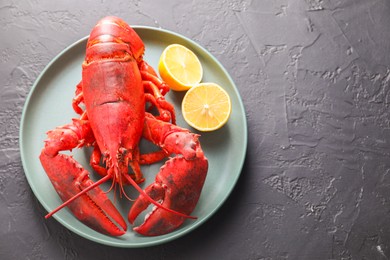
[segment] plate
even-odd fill
[[[207,133],[201,133],[200,141],[205,154],[209,160],[209,170],[202,193],[197,206],[192,215],[197,216],[197,220],[188,220],[177,230],[165,235],[154,237],[144,237],[133,232],[130,225],[126,234],[120,237],[112,237],[98,233],[86,226],[75,218],[67,208],[63,209],[54,215],[55,219],[70,230],[87,239],[106,245],[121,247],[145,247],[164,243],[178,238],[197,228],[214,214],[228,197],[235,185],[241,172],[245,157],[247,145],[247,125],[244,108],[239,94],[233,81],[221,64],[205,49],[193,41],[176,33],[156,28],[140,26],[134,26],[135,31],[140,35],[146,46],[144,59],[156,69],[161,54],[165,47],[173,43],[179,43],[189,48],[200,58],[204,71],[203,82],[214,82],[224,87],[231,97],[232,105],[232,112],[228,123],[222,128],[216,131]],[[28,96],[23,111],[20,129],[20,142],[21,156],[25,174],[33,192],[45,209],[49,212],[62,203],[42,167],[38,158],[46,136],[47,131],[61,125],[69,123],[73,117],[77,117],[72,108],[71,102],[74,95],[75,87],[81,79],[81,65],[84,59],[87,36],[71,45],[63,51],[50,62],[37,79]],[[180,110],[180,106],[184,93],[171,91],[166,95],[167,100],[174,104],[177,115],[177,124],[196,132],[185,123]],[[75,149],[72,153],[75,159],[91,172],[92,170],[88,163],[91,152],[89,149]],[[163,163],[141,167],[147,181],[140,186],[144,188],[149,184],[154,181],[154,177]],[[115,204],[126,220],[131,201],[121,199],[116,196]],[[131,197],[136,198],[138,194],[129,186],[127,191]],[[142,151],[149,149],[148,144],[142,141],[141,147]],[[109,183],[101,185],[103,190],[109,190]],[[91,178],[97,180],[95,173],[91,173]],[[113,192],[109,192],[109,197],[114,200]]]

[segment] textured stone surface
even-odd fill
[[[226,259],[388,259],[390,255],[390,122],[389,117],[390,89],[390,2],[386,0],[347,0],[343,1],[311,0],[296,0],[140,1],[55,1],[16,0],[0,2],[0,199],[0,259],[106,259],[110,256],[121,259],[216,259],[222,256]],[[91,242],[72,233],[54,220],[44,221],[45,210],[35,198],[24,175],[19,154],[18,133],[21,114],[25,99],[33,83],[46,64],[65,47],[87,34],[98,19],[109,14],[120,16],[130,23],[160,27],[180,33],[194,40],[206,48],[221,61],[236,83],[246,108],[249,131],[249,146],[244,168],[237,186],[224,206],[203,226],[178,240],[159,246],[143,249],[128,249],[112,248]]]

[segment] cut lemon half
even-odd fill
[[[185,95],[182,102],[182,113],[185,121],[194,128],[200,131],[213,131],[218,129],[225,125],[229,118],[231,113],[231,101],[227,92],[220,86],[214,83],[201,83],[189,89]]]
[[[192,51],[185,47],[179,44],[173,44],[166,47],[160,57],[158,67],[159,73],[161,77],[170,87],[172,89],[176,91],[184,91],[189,89],[193,86],[197,84],[201,81],[203,74],[203,70],[200,62],[198,58]]]

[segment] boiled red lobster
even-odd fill
[[[143,60],[144,44],[135,31],[121,19],[116,17],[105,17],[99,21],[92,31],[87,43],[85,60],[82,65],[82,80],[77,86],[72,105],[75,111],[80,117],[65,125],[56,128],[48,132],[44,147],[40,155],[40,160],[55,189],[64,203],[45,217],[49,217],[66,205],[78,219],[96,231],[113,236],[123,235],[127,230],[127,223],[107,196],[98,186],[104,182],[112,180],[111,188],[127,197],[123,186],[130,184],[141,193],[132,206],[128,215],[128,221],[132,224],[141,212],[147,209],[152,203],[155,207],[142,224],[133,229],[140,234],[150,236],[166,234],[180,227],[187,218],[195,218],[190,216],[198,201],[208,170],[208,162],[201,148],[197,135],[176,125],[175,112],[173,106],[163,98],[170,88],[157,76],[153,68]],[[60,152],[88,146],[93,147],[90,163],[92,167],[102,178],[94,183],[89,177],[89,173],[71,156]],[[155,178],[155,182],[142,190],[138,184],[145,181],[139,165],[154,163],[169,156],[174,156],[166,161]],[[139,143],[142,137],[161,148],[160,150],[146,154],[140,154]]]

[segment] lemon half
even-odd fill
[[[190,50],[184,46],[179,44],[173,44],[166,47],[160,57],[158,67],[159,73],[161,77],[170,87],[172,89],[176,91],[184,91],[189,89],[193,86],[197,84],[201,81],[203,74],[203,69],[199,60],[197,56]]]
[[[232,107],[230,98],[227,92],[220,86],[214,83],[201,83],[189,89],[185,95],[182,102],[182,111],[184,119],[189,125],[200,131],[213,131],[218,129],[225,125],[229,118],[231,113]]]

